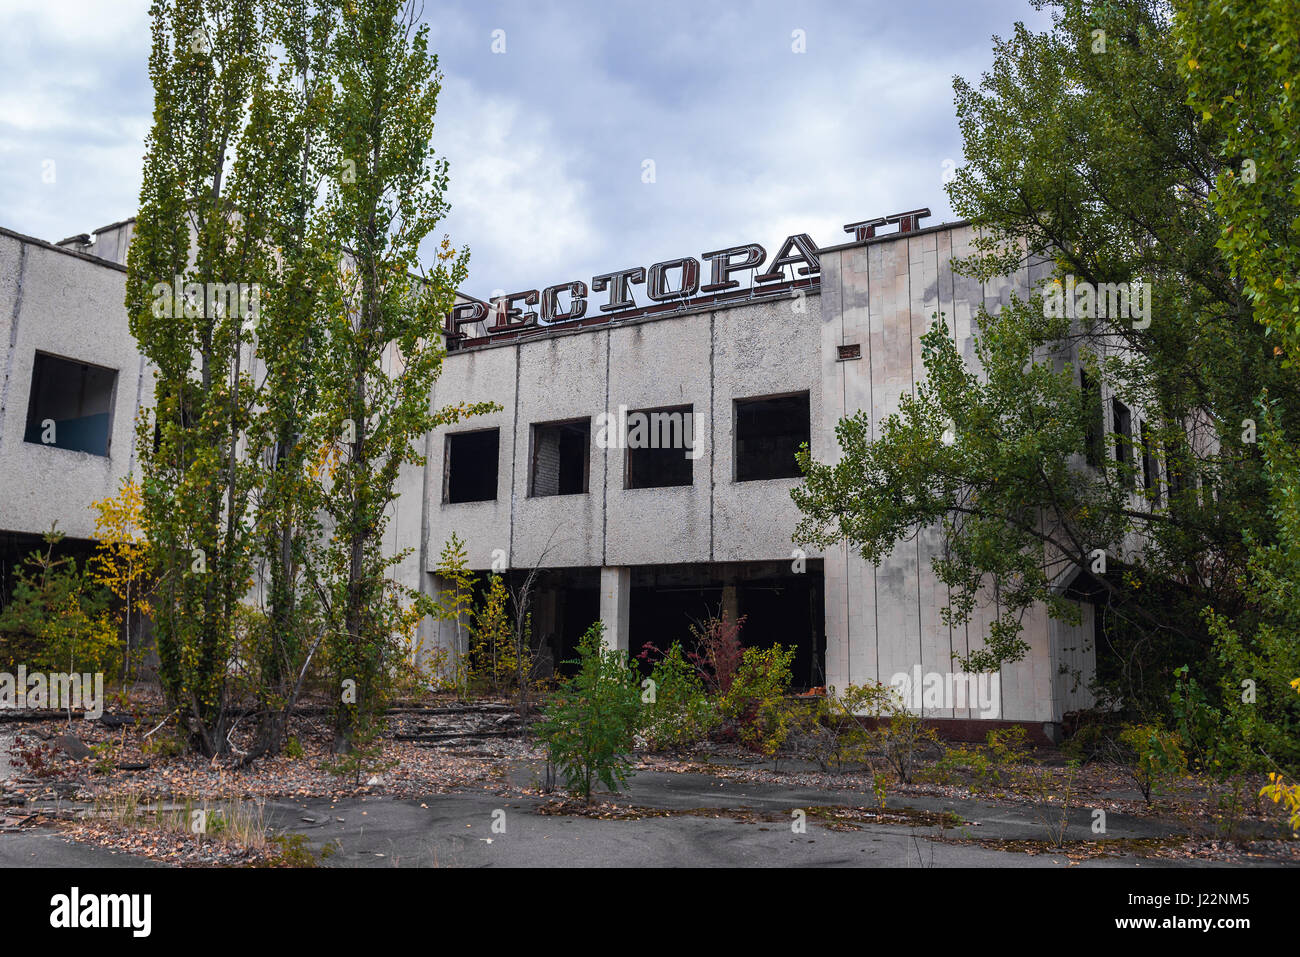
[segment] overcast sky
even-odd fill
[[[451,214],[441,229],[473,253],[466,291],[478,296],[534,288],[746,242],[759,242],[772,254],[785,235],[807,231],[820,246],[842,243],[844,223],[924,206],[934,210],[930,225],[954,218],[942,187],[945,168],[961,161],[961,143],[952,105],[952,76],[978,77],[991,63],[991,35],[1006,36],[1016,19],[1040,27],[1048,20],[1025,0],[835,0],[831,2],[668,2],[427,0],[425,14],[445,78],[433,146],[451,161]],[[0,0],[0,225],[52,241],[130,217],[137,203],[143,142],[150,120],[147,0]],[[492,52],[496,30],[504,31],[505,53]],[[654,183],[643,182],[647,159],[653,161]]]

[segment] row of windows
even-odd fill
[[[591,418],[538,423],[531,425],[528,494],[533,497],[588,493],[592,446],[625,451],[625,489],[691,486],[695,477],[693,467],[703,438],[694,434],[693,405],[672,407],[627,411],[598,419],[595,437]],[[737,482],[800,477],[795,455],[801,445],[810,442],[811,425],[809,393],[734,401],[735,477]],[[496,499],[501,433],[496,428],[448,434],[446,438],[444,473],[444,502],[451,504]]]
[[[1156,445],[1147,422],[1139,420],[1135,431],[1132,411],[1119,398],[1111,398],[1114,446],[1109,452],[1117,464],[1140,467],[1144,489],[1152,506],[1158,508],[1163,505],[1164,493],[1160,478],[1160,465]],[[1104,426],[1104,413],[1099,386],[1081,371],[1081,387],[1091,406],[1086,441],[1086,461],[1091,466],[1101,468],[1107,455]],[[1185,465],[1166,460],[1166,480],[1171,494],[1176,495],[1189,484],[1183,478]],[[1137,468],[1119,469],[1119,478],[1129,490],[1134,489]],[[1187,449],[1181,449],[1176,457],[1185,457]]]

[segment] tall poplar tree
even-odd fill
[[[416,24],[417,6],[400,0],[344,1],[338,4],[339,25],[332,42],[335,94],[329,119],[329,141],[335,168],[324,209],[324,230],[345,249],[326,293],[325,346],[316,358],[319,410],[332,432],[334,448],[324,506],[328,543],[324,569],[330,667],[340,687],[336,713],[336,744],[346,752],[358,734],[369,734],[402,641],[429,607],[427,599],[397,584],[388,573],[402,554],[385,554],[383,540],[402,467],[421,463],[415,440],[436,426],[492,407],[488,405],[431,408],[431,390],[444,356],[439,326],[466,274],[467,256],[442,239],[434,269],[418,278],[418,247],[446,213],[447,162],[433,157],[431,145],[440,79],[436,57],[428,52],[428,27]]]
[[[155,91],[154,124],[147,138],[139,214],[129,255],[126,300],[131,332],[156,371],[156,405],[152,419],[140,426],[145,521],[160,573],[153,609],[161,679],[194,747],[211,756],[228,750],[230,692],[228,674],[235,610],[250,583],[252,530],[247,511],[254,473],[243,441],[258,391],[249,372],[249,327],[258,306],[250,285],[264,272],[264,249],[246,223],[261,215],[250,192],[238,197],[231,178],[232,160],[245,144],[248,103],[264,80],[265,64],[254,5],[246,0],[155,0],[151,8],[153,43],[148,67]]]
[[[320,486],[315,466],[322,431],[314,407],[319,388],[313,367],[323,339],[318,320],[322,295],[338,262],[333,243],[322,232],[318,196],[329,162],[325,132],[332,94],[329,44],[336,20],[333,5],[312,0],[262,0],[264,40],[275,54],[267,76],[252,96],[245,145],[236,163],[236,176],[248,197],[256,197],[258,212],[244,224],[265,250],[260,314],[256,334],[261,403],[250,424],[250,445],[265,451],[252,463],[257,470],[253,496],[259,583],[265,609],[255,637],[257,661],[255,693],[260,703],[260,732],[246,759],[278,751],[285,740],[287,720],[299,696],[321,634],[318,596],[311,586],[318,557]]]

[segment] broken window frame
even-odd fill
[[[624,431],[622,438],[624,449],[624,490],[631,490],[692,487],[694,483],[694,466],[695,460],[686,454],[691,449],[688,445],[681,449],[669,448],[632,448],[628,440],[628,432]],[[633,484],[639,470],[633,462],[634,453],[648,453],[652,455],[665,452],[680,454],[686,464],[684,467],[688,475],[687,481],[657,482],[653,484]],[[695,438],[694,404],[632,409],[627,412],[629,424],[633,415],[642,415],[651,416],[661,413],[678,413],[689,418],[683,420],[682,436],[685,443],[688,436],[685,426],[686,421],[690,422],[689,439],[693,442]]]
[[[443,492],[442,501],[444,505],[471,504],[478,502],[497,501],[500,478],[501,438],[501,429],[497,427],[479,429],[473,429],[447,433],[444,438],[443,483]],[[484,495],[478,498],[452,498],[453,470],[456,466],[453,447],[469,436],[485,435],[492,432],[496,437],[496,451],[493,469],[493,478],[489,489],[483,489]]]
[[[1127,405],[1117,398],[1112,398],[1112,412],[1113,432],[1115,440],[1114,455],[1116,463],[1120,466],[1118,477],[1123,486],[1131,490],[1134,486],[1135,474],[1133,458],[1133,439],[1132,412]]]
[[[741,427],[742,407],[788,399],[803,399],[807,413],[805,423],[807,430],[801,441],[795,441],[795,449],[805,442],[811,444],[812,429],[811,418],[811,395],[809,390],[732,399],[732,441],[733,459],[732,480],[737,483],[746,482],[798,479],[803,477],[791,454],[788,467],[791,471],[778,474],[749,475],[742,478]]]
[[[23,439],[26,443],[107,458],[111,458],[113,431],[120,371],[113,368],[58,354],[35,349],[30,380]],[[106,408],[101,414],[106,415],[103,433],[102,451],[97,451],[101,447],[97,442],[93,448],[63,444],[59,436],[66,437],[68,430],[45,409],[38,408],[38,392],[45,376],[53,374],[50,364],[79,367],[80,393],[77,410],[82,413],[74,419],[64,419],[65,424],[85,418],[87,381],[92,370],[98,373],[106,373],[111,377],[107,392]],[[45,442],[40,439],[45,429],[42,424],[48,418],[55,422],[54,442]]]
[[[538,498],[589,494],[590,488],[591,444],[591,417],[576,418],[532,423],[530,427],[530,439],[528,489],[528,498]],[[538,464],[541,447],[538,434],[553,430],[560,431],[582,425],[582,480],[580,489],[568,491],[558,490],[563,488],[564,460],[563,446],[558,450],[559,462],[557,466],[557,492],[538,492]]]

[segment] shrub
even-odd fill
[[[716,694],[725,695],[730,689],[733,679],[743,660],[744,650],[739,638],[746,616],[731,621],[725,615],[721,618],[713,617],[701,624],[692,624],[689,629],[696,643],[696,649],[689,657],[699,670],[709,690]]]
[[[963,781],[965,776],[969,774],[972,790],[979,790],[988,779],[989,769],[989,758],[984,748],[977,745],[956,744],[952,746],[945,746],[943,755],[930,767],[916,772],[916,779],[929,783],[948,785]]]
[[[841,695],[833,687],[828,689],[825,697],[817,701],[814,713],[814,722],[808,733],[813,739],[813,754],[823,770],[828,770],[832,763],[840,772],[846,763],[867,761],[872,743],[872,734],[859,720],[858,715],[878,715],[889,692],[888,686],[873,683],[864,685],[849,684]]]
[[[736,725],[741,742],[770,756],[774,755],[790,732],[791,727],[789,711],[782,704],[792,678],[790,666],[796,650],[792,647],[787,650],[778,644],[766,649],[750,648],[744,650],[742,661],[720,703],[722,714]]]
[[[1288,823],[1295,836],[1300,837],[1300,784],[1287,782],[1281,773],[1269,772],[1269,784],[1263,787],[1259,795],[1268,798],[1273,802],[1282,806],[1288,814]],[[1291,687],[1300,693],[1300,677],[1289,682]]]
[[[1178,735],[1151,724],[1127,725],[1119,735],[1119,741],[1129,749],[1132,757],[1124,766],[1140,790],[1146,803],[1150,803],[1153,790],[1169,785],[1187,773],[1187,759]]]
[[[901,782],[911,784],[919,757],[923,752],[940,744],[936,730],[925,725],[923,718],[910,712],[905,706],[896,689],[883,685],[882,690],[871,699],[878,721],[869,738],[870,745],[893,771]]]
[[[470,664],[471,679],[480,681],[493,692],[498,692],[516,682],[519,666],[514,639],[513,625],[507,607],[508,591],[501,576],[491,574],[482,605],[475,609],[471,631]]]
[[[640,690],[637,675],[624,652],[604,647],[602,623],[596,621],[579,640],[578,674],[564,683],[547,704],[544,717],[537,727],[538,738],[546,745],[550,759],[562,772],[566,788],[590,801],[592,785],[598,781],[615,791],[624,785],[630,769],[629,758],[640,715]]]
[[[696,669],[687,659],[679,642],[674,642],[662,659],[655,664],[648,682],[643,682],[642,703],[647,706],[643,711],[641,730],[648,747],[654,749],[691,744],[708,735],[719,721],[718,708],[706,693],[701,678]]]
[[[1008,773],[1014,766],[1025,762],[1031,749],[1026,729],[1019,724],[1005,728],[990,730],[986,736],[988,763],[986,773],[988,780],[999,784],[1006,783]]]

